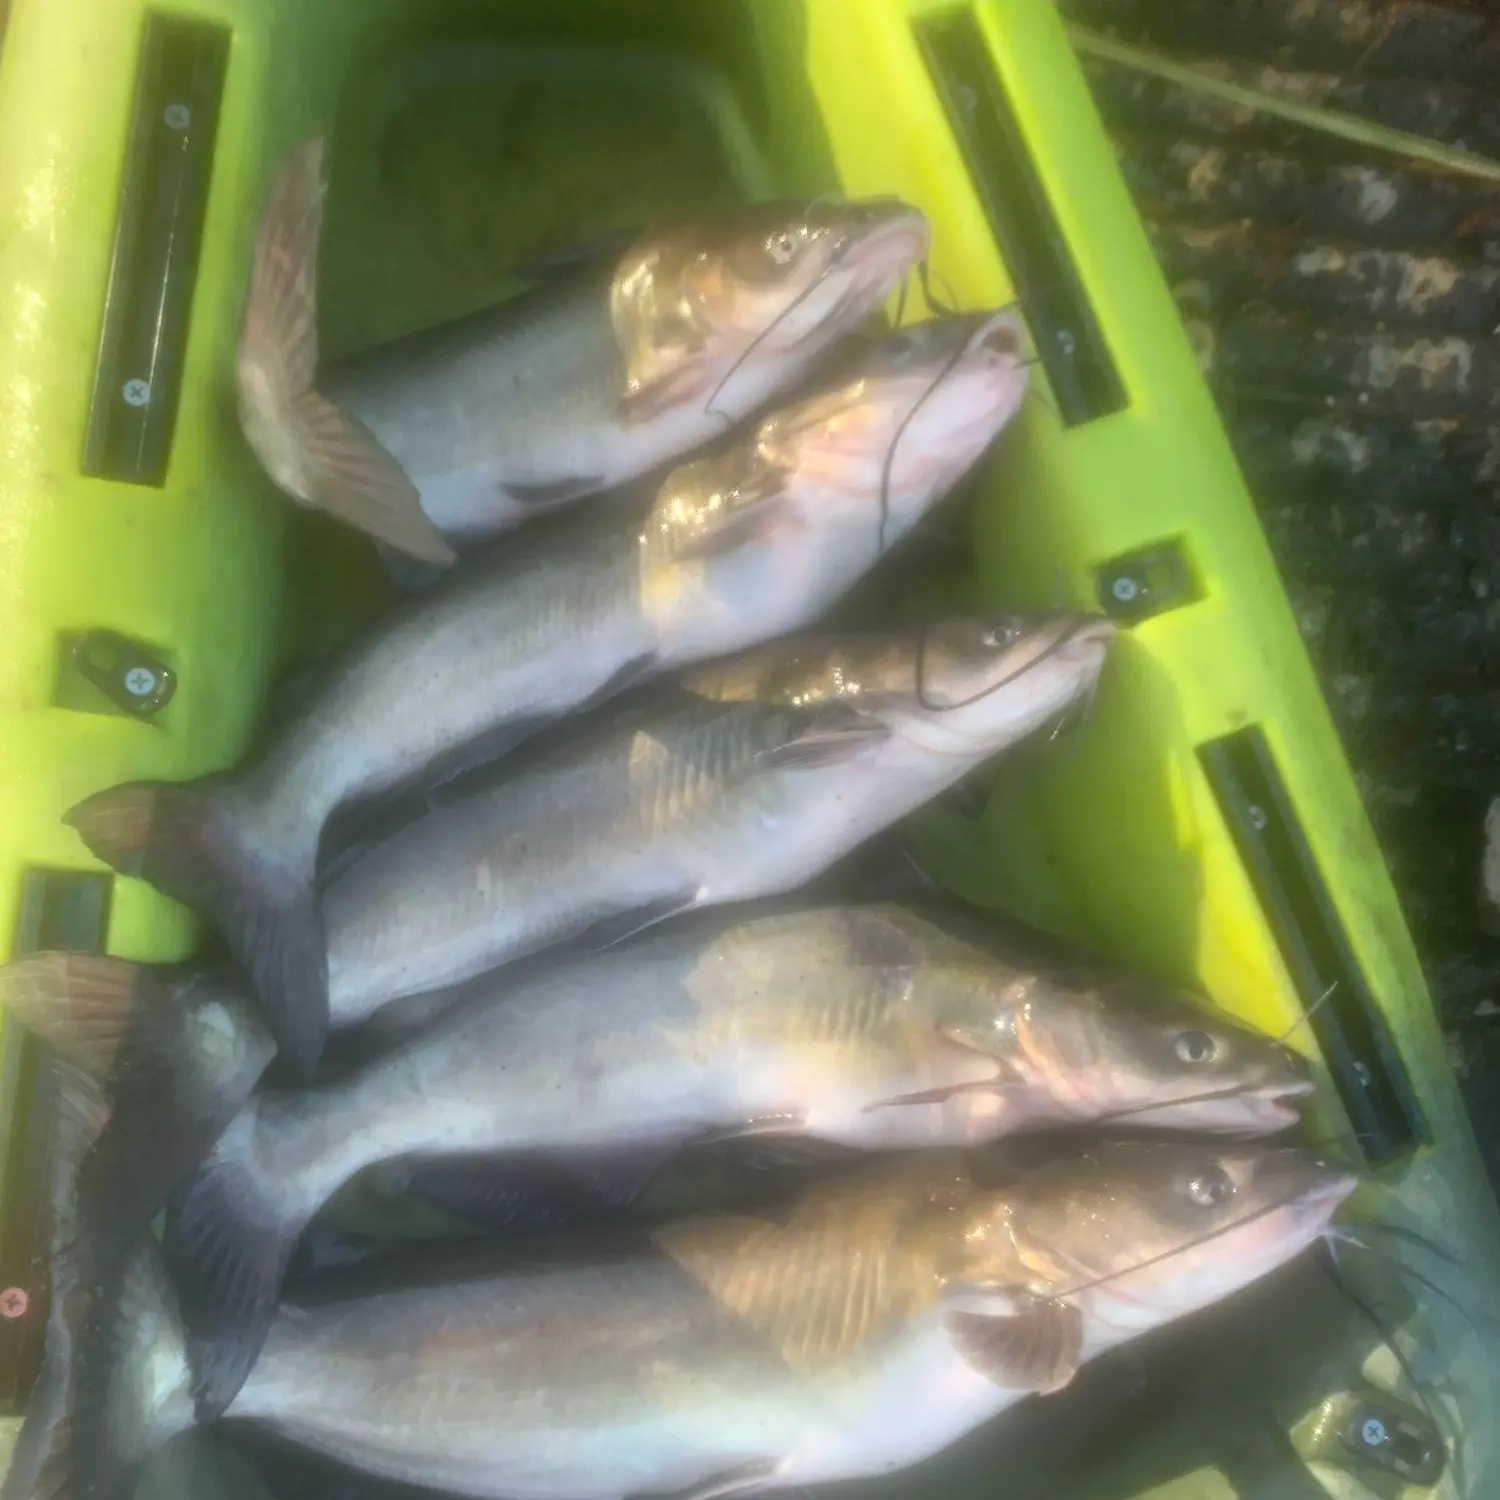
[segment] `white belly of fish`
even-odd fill
[[[775,1485],[802,1485],[875,1476],[901,1470],[940,1451],[1026,1397],[1030,1392],[1003,1388],[972,1368],[954,1349],[950,1335],[937,1317],[898,1341],[887,1358],[872,1365],[860,1379],[841,1390],[836,1401],[812,1410],[812,1422],[778,1470]]]

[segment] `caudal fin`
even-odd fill
[[[446,565],[455,561],[454,551],[421,508],[418,491],[397,462],[364,426],[314,389],[318,367],[317,270],[326,191],[323,138],[318,137],[297,148],[277,172],[265,205],[254,251],[250,283],[237,351],[236,371],[241,423],[248,441],[279,486],[304,504],[325,511],[413,558]]]
[[[219,1411],[233,1398],[256,1361],[275,1314],[284,1276],[309,1214],[288,1205],[258,1165],[253,1145],[254,1111],[242,1115],[220,1141],[210,1157],[172,1197],[167,1216],[163,1250],[178,1295],[204,1402]]]
[[[224,936],[232,953],[249,975],[273,1036],[292,1063],[310,1075],[322,1050],[328,1027],[327,963],[321,914],[315,888],[316,830],[307,830],[296,849],[282,848],[208,784],[135,783],[97,794],[72,809],[65,818],[95,855],[124,874],[142,878],[170,896],[205,913]]]
[[[132,1247],[175,1188],[199,1164],[240,1109],[276,1050],[254,1007],[225,983],[208,975],[185,975],[111,958],[55,953],[35,955],[0,969],[0,1008],[46,1042],[61,1065],[58,1093],[65,1114],[58,1127],[85,1133],[87,1150],[72,1149],[69,1138],[60,1142],[63,1167],[72,1177],[66,1193],[78,1254],[87,1254],[91,1266],[111,1266]]]
[[[166,1279],[155,1242],[148,1234],[139,1241],[127,1263],[93,1286],[66,1281],[56,1290],[48,1331],[45,1368],[28,1404],[22,1431],[0,1496],[5,1500],[130,1500],[142,1467],[156,1449],[197,1422],[193,1378],[172,1290]]]
[[[48,976],[23,975],[24,964],[0,972],[6,1010],[47,1036],[53,1076],[50,1193],[53,1224],[50,1265],[50,1297],[42,1369],[28,1399],[25,1416],[0,1493],[1,1500],[129,1500],[141,1466],[153,1449],[194,1420],[191,1377],[180,1359],[181,1379],[173,1383],[173,1349],[186,1350],[149,1226],[115,1265],[101,1260],[87,1171],[109,1129],[110,1113],[105,1091],[94,1076],[94,1063],[121,1051],[122,1031],[98,1012],[75,1027],[60,1022],[51,1003],[32,992],[50,987]],[[64,963],[110,964],[115,961],[59,956]],[[169,1362],[158,1371],[152,1361],[164,1353]],[[28,961],[49,968],[54,959]]]

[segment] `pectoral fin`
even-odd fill
[[[839,707],[812,716],[804,729],[793,738],[765,754],[766,764],[775,769],[821,769],[845,763],[889,738],[891,732],[881,721],[847,708]]]
[[[959,1296],[944,1314],[957,1353],[976,1371],[1003,1388],[1049,1393],[1070,1383],[1082,1360],[1083,1317],[1075,1305],[1022,1292],[1000,1290]]]

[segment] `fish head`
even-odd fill
[[[1076,613],[1019,614],[998,612],[935,621],[902,638],[867,666],[863,674],[863,698],[867,711],[878,713],[892,733],[928,753],[971,766],[1053,720],[1094,690],[1115,628],[1104,616]]]
[[[627,373],[623,407],[629,420],[643,420],[694,399],[712,406],[721,394],[726,415],[770,393],[751,373],[775,371],[778,381],[790,378],[875,310],[927,250],[930,228],[920,211],[896,198],[857,201],[776,202],[753,205],[712,220],[692,220],[642,235],[618,263],[611,288],[611,315]],[[732,399],[726,388],[743,366],[746,377],[741,395]]]
[[[1025,1265],[1031,1291],[1071,1301],[1123,1338],[1216,1303],[1291,1260],[1324,1234],[1336,1210],[1357,1186],[1357,1177],[1346,1167],[1308,1149],[1205,1143],[1186,1140],[1138,1141],[1099,1142],[1083,1152],[1036,1169],[1004,1193],[1004,1255]]]
[[[1314,1090],[1306,1062],[1288,1047],[1203,1006],[1195,998],[1152,981],[1084,969],[1018,976],[976,973],[977,983],[964,1008],[970,1013],[949,1032],[969,1046],[996,1052],[1036,1100],[1045,1101],[1058,1119],[1094,1123],[1126,1118],[1132,1126],[1253,1135],[1269,1133],[1294,1124],[1299,1118],[1295,1103]]]
[[[1009,312],[938,318],[854,343],[837,369],[804,396],[782,407],[762,422],[756,440],[762,459],[788,476],[788,484],[820,507],[844,499],[870,508],[872,535],[879,526],[886,545],[901,535],[972,466],[1020,407],[1028,382],[1023,325]]]

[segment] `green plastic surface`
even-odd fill
[[[226,27],[231,38],[169,466],[160,488],[83,477],[83,458],[146,10],[137,0],[13,0],[0,71],[0,451],[0,909],[13,932],[26,871],[92,867],[59,813],[92,791],[134,777],[185,777],[233,763],[249,744],[275,674],[318,654],[376,606],[384,585],[365,543],[293,511],[260,474],[234,422],[232,354],[255,219],[269,170],[293,144],[325,128],[333,145],[322,323],[329,352],[346,351],[503,295],[507,266],[607,230],[738,194],[900,193],[932,217],[935,282],[965,307],[1008,302],[1014,290],[912,29],[919,18],[965,7],[884,0],[186,0],[170,14]],[[1203,989],[1227,1010],[1279,1031],[1302,1005],[1196,755],[1201,743],[1258,724],[1366,981],[1396,1038],[1434,1145],[1379,1170],[1369,1208],[1435,1233],[1466,1255],[1466,1269],[1442,1271],[1466,1316],[1422,1292],[1403,1326],[1403,1345],[1461,1442],[1469,1495],[1500,1494],[1493,1414],[1500,1409],[1496,1217],[1405,927],[1250,502],[1056,15],[1046,0],[981,0],[971,8],[1124,385],[1126,409],[1067,429],[1043,399],[1031,403],[983,472],[972,578],[947,584],[945,597],[1035,605],[1094,603],[1098,568],[1113,559],[1168,540],[1183,551],[1201,596],[1127,632],[1084,732],[1005,766],[980,820],[939,812],[921,820],[923,850],[949,885]],[[1376,1341],[1349,1338],[1305,1387],[1262,1390],[1279,1436],[1267,1461],[1238,1469],[1218,1457],[1162,1465],[1131,1466],[1129,1442],[1061,1498],[1275,1496],[1400,1494],[1400,1488],[1329,1458],[1328,1412],[1363,1381],[1399,1389],[1400,1369]],[[146,645],[178,674],[175,696],[149,723],[59,697],[61,641],[100,629]],[[197,937],[191,917],[141,884],[120,879],[110,902],[109,950],[140,959],[186,955]],[[979,1444],[958,1464],[906,1478],[891,1492],[1003,1493],[1004,1451]],[[1329,1130],[1343,1123],[1331,1092],[1323,1103]]]

